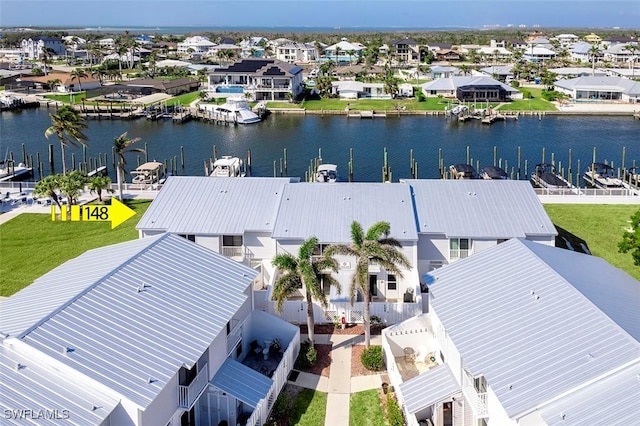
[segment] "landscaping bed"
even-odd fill
[[[326,377],[330,377],[329,376],[331,361],[331,355],[332,345],[328,344],[315,344],[314,346],[317,352],[317,360],[315,364],[309,367],[295,368],[301,371]]]
[[[366,369],[363,365],[361,359],[362,354],[365,349],[365,345],[353,345],[351,352],[351,377],[370,375],[375,375],[380,374],[385,370],[378,371],[374,371]]]
[[[336,328],[333,324],[315,324],[314,329],[315,334],[326,334],[349,335],[364,335],[364,326],[361,324],[348,324],[344,330],[340,328]],[[381,327],[371,327],[371,335],[381,335]],[[308,328],[306,324],[302,324],[304,325],[300,325],[300,334],[308,334]]]

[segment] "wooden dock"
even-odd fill
[[[364,110],[362,111],[353,111],[348,112],[347,117],[350,118],[370,119],[377,118],[386,118],[388,113],[384,112],[377,112],[374,110]]]

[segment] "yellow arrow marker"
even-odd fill
[[[86,205],[82,206],[72,205],[70,219],[72,221],[80,221],[99,222],[110,221],[112,230],[136,214],[134,211],[113,197],[110,205]],[[63,206],[59,219],[65,222],[68,218],[66,207]],[[51,216],[53,221],[57,219],[56,211],[56,207],[52,205]]]

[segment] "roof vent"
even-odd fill
[[[64,346],[62,350],[62,352],[63,354],[72,353],[76,350],[72,347]]]
[[[137,287],[137,292],[139,293],[145,291],[147,291],[145,290],[151,286],[143,282],[140,286]]]
[[[157,379],[150,377],[148,377],[147,382],[148,384],[152,384],[158,381]]]
[[[593,354],[592,353],[588,353],[587,356],[588,360],[591,360],[595,358]]]
[[[18,362],[19,363],[16,363],[15,367],[16,371],[18,371],[22,369],[26,368],[26,366]]]
[[[513,389],[513,385],[509,384],[511,385],[508,385],[508,390],[512,390]]]
[[[99,406],[98,406],[94,404],[92,404],[91,409],[91,411],[95,411],[103,407]]]
[[[561,420],[565,420],[566,416],[566,414],[562,412],[560,414],[560,418]]]

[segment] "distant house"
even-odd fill
[[[452,48],[452,44],[450,43],[444,43],[428,42],[427,44],[426,42],[426,47],[433,52],[437,54],[440,51],[444,51],[453,49]]]
[[[22,52],[22,56],[27,59],[37,59],[41,56],[43,48],[49,49],[55,55],[63,55],[65,51],[64,43],[62,37],[50,37],[42,36],[27,39],[23,39],[20,43],[20,48]]]
[[[54,72],[44,76],[32,76],[26,75],[20,78],[21,83],[32,83],[37,88],[48,88],[59,92],[66,93],[96,89],[101,86],[100,81],[92,76],[88,75],[79,79],[71,77],[70,73]],[[55,87],[49,87],[49,82],[55,80],[59,80]]]
[[[303,91],[303,75],[302,68],[292,64],[272,59],[242,59],[226,67],[221,67],[209,72],[208,76],[209,90],[218,93],[234,93],[239,94],[248,93],[255,101],[266,100],[286,100],[290,97],[295,97]]]
[[[602,42],[602,38],[594,33],[591,33],[583,37],[584,40],[589,43],[592,44],[598,45],[599,44]]]
[[[330,60],[338,64],[344,64],[351,63],[358,60],[364,50],[364,46],[359,43],[350,43],[347,38],[342,38],[340,42],[329,46],[325,48],[323,61],[327,61]]]
[[[454,50],[448,50],[438,50],[435,54],[437,62],[438,61],[446,61],[448,62],[459,61],[463,58],[462,57],[459,52],[458,52]]]
[[[429,77],[432,79],[449,78],[454,76],[463,75],[459,68],[452,66],[447,66],[435,65],[429,68]]]
[[[571,58],[574,62],[587,63],[591,62],[592,58],[591,50],[593,46],[592,44],[585,42],[576,42],[570,49],[570,54]],[[601,56],[600,51],[597,56]]]
[[[572,100],[577,101],[623,102],[624,103],[640,103],[640,82],[623,77],[595,76],[587,76],[564,80],[560,80],[555,82],[555,89],[561,92],[568,94]]]
[[[417,42],[413,40],[408,38],[403,38],[405,39],[395,40],[390,43],[395,60],[400,63],[411,64],[417,64],[420,58],[420,46]]]
[[[49,272],[21,291],[1,301],[0,330],[0,406],[5,408],[24,407],[60,421],[70,417],[75,424],[144,426],[177,425],[264,424],[298,354],[300,343],[298,328],[260,310],[253,296],[253,287],[256,271],[175,235],[166,234],[88,251]]]
[[[616,64],[625,65],[629,63],[634,59],[637,59],[638,52],[633,52],[627,48],[627,44],[618,43],[620,44],[613,44],[604,50],[603,55],[603,59]],[[640,50],[640,46],[637,46],[638,50]]]
[[[363,98],[378,99],[392,99],[392,94],[385,93],[385,87],[384,83],[362,82],[351,80],[346,80],[342,81],[332,81],[332,93],[343,99],[359,99]]]
[[[315,61],[319,55],[316,46],[312,43],[291,42],[276,46],[275,55],[276,59],[284,62],[295,63],[306,63]]]
[[[382,330],[382,344],[388,375],[409,426],[426,424],[459,426],[480,424],[517,426],[554,425],[633,424],[640,416],[640,309],[640,282],[600,258],[515,238],[504,242],[466,259],[433,271],[424,277],[429,289],[429,312]],[[608,401],[606,410],[593,410],[604,401]]]
[[[506,65],[502,66],[493,66],[481,68],[479,71],[483,74],[490,77],[494,78],[499,81],[504,82],[510,82],[513,78],[514,74],[513,73],[513,65]]]
[[[122,86],[146,89],[145,94],[158,93],[165,93],[171,95],[177,95],[194,91],[198,89],[199,85],[198,80],[191,78],[181,78],[172,80],[150,79],[137,79],[121,82]]]
[[[570,47],[574,44],[579,41],[579,37],[573,34],[572,34],[562,33],[564,34],[559,34],[554,37],[554,39],[558,41],[562,47]]]
[[[594,76],[603,76],[608,75],[606,71],[599,68],[594,69],[586,67],[563,67],[561,68],[549,68],[548,71],[558,75],[559,78],[565,79],[569,79],[579,77]]]
[[[211,42],[208,37],[202,36],[195,36],[186,38],[181,42],[177,43],[176,47],[178,55],[186,56],[194,54],[197,55],[204,56],[210,53],[210,51],[215,45],[215,43]]]
[[[441,95],[444,97],[457,99],[462,102],[499,102],[522,98],[522,93],[516,89],[490,77],[482,76],[456,76],[448,78],[442,78],[422,84],[423,93],[427,96],[436,96]]]
[[[536,45],[527,48],[522,55],[524,59],[530,62],[537,63],[541,63],[545,61],[554,59],[557,55],[555,51],[540,45]]]

